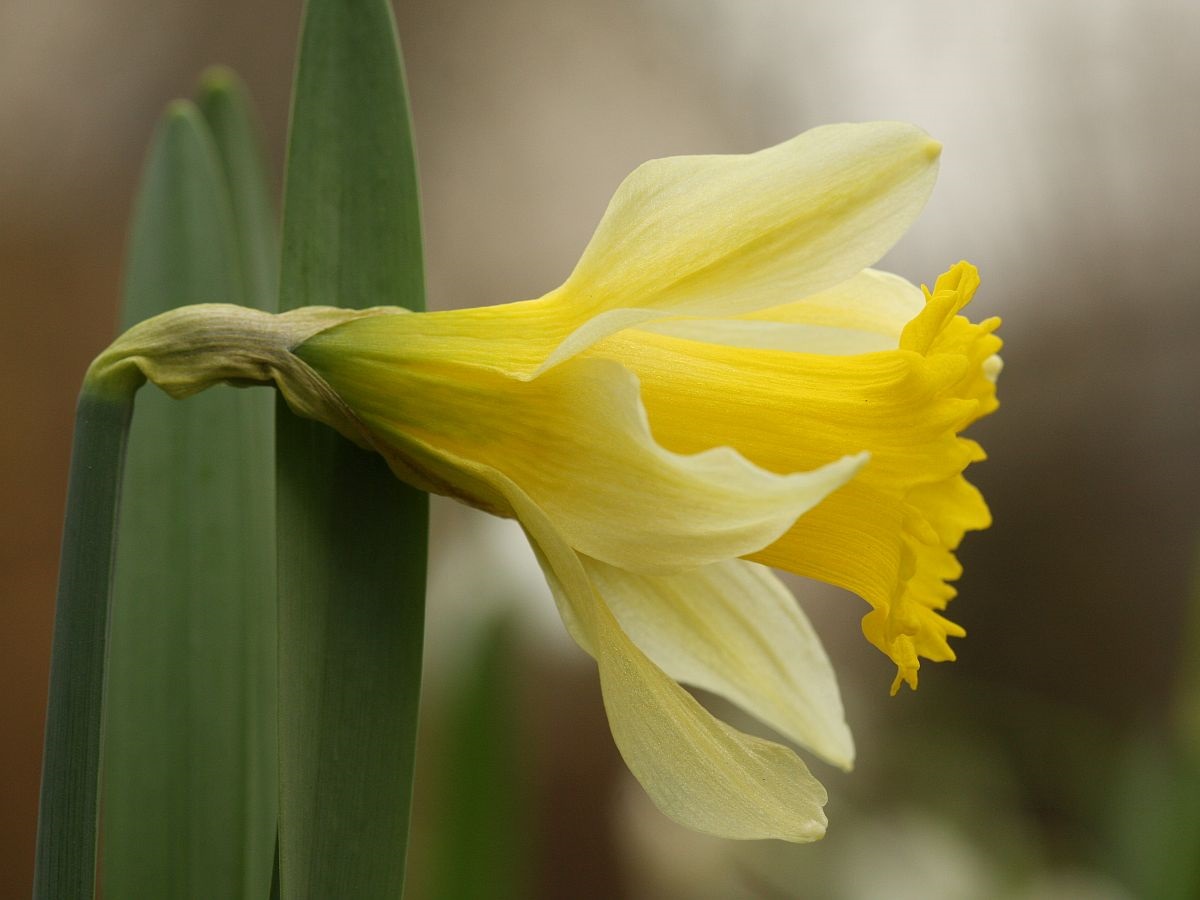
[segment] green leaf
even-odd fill
[[[34,890],[34,900],[93,897],[95,883],[99,776],[106,652],[116,539],[117,504],[120,493],[129,422],[133,407],[132,397],[114,397],[96,393],[85,384],[77,408],[55,618],[39,812]]]
[[[271,200],[259,137],[258,123],[244,85],[236,73],[225,67],[212,67],[202,77],[197,103],[211,130],[229,189],[243,284],[243,303],[269,312],[277,309],[279,252],[277,217]]]
[[[241,273],[242,301],[247,305],[274,312],[278,305],[279,238],[277,214],[272,201],[260,139],[259,122],[245,85],[233,70],[219,65],[203,73],[196,103],[210,127],[229,191]],[[273,595],[268,601],[247,611],[250,616],[257,610],[262,616],[246,630],[246,650],[255,657],[246,664],[245,717],[248,727],[246,858],[256,862],[246,887],[256,899],[263,874],[258,864],[269,858],[272,872],[276,869],[278,802],[277,673],[277,601]],[[270,561],[275,559],[274,520],[274,418],[272,401],[265,397],[258,401],[264,409],[255,417],[255,444],[263,450],[254,463],[269,483],[263,491],[263,500],[272,504],[255,540]]]
[[[517,900],[531,896],[529,858],[527,791],[522,782],[521,714],[515,673],[514,630],[510,621],[498,620],[484,634],[477,651],[465,667],[450,703],[447,743],[437,762],[440,774],[430,896],[442,900]]]
[[[357,449],[326,428],[296,419],[280,405],[277,427],[280,582],[280,886],[282,898],[370,898],[399,896],[403,888],[420,679],[427,530],[427,498],[397,481],[379,458]],[[416,177],[405,88],[390,6],[383,0],[311,0],[307,5],[295,86],[285,188],[281,309],[321,303],[355,307],[385,304],[423,307],[423,276]]]
[[[180,403],[152,390],[142,393],[132,429],[119,540],[111,639],[105,755],[103,874],[106,895],[114,897],[264,897],[270,885],[276,803],[274,703],[274,498],[271,395],[220,387]],[[242,301],[251,289],[243,273],[263,253],[253,246],[239,254],[235,210],[223,165],[246,163],[221,156],[203,116],[191,102],[178,101],[170,106],[157,131],[136,206],[127,266],[123,320],[125,326],[174,306],[203,301]]]

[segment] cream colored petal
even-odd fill
[[[636,169],[618,189],[578,265],[557,296],[574,307],[581,325],[547,360],[546,369],[617,330],[663,314],[732,315],[771,306],[835,286],[878,260],[905,232],[924,205],[935,181],[940,145],[915,126],[886,122],[818,127],[782,144],[748,155],[679,157],[651,161]]]
[[[774,838],[802,843],[823,837],[827,823],[822,807],[827,800],[826,791],[794,752],[778,744],[740,732],[715,718],[640,652],[619,627],[606,608],[601,608],[596,639],[602,692],[612,734],[626,764],[664,814],[688,827],[722,837],[744,839]]]
[[[887,337],[893,349],[898,346],[900,335],[906,325],[923,310],[925,303],[924,295],[920,288],[898,275],[874,269],[865,269],[843,282],[819,292],[784,303],[744,314],[740,319],[785,323],[795,323],[866,332]]]
[[[827,799],[826,792],[795,753],[776,743],[741,733],[716,719],[645,656],[627,636],[589,580],[581,562],[544,513],[517,486],[494,471],[486,476],[505,494],[528,533],[559,602],[570,608],[568,622],[584,634],[583,646],[597,659],[604,701],[614,739],[628,767],[663,813],[690,828],[723,837],[740,839],[771,838],[803,843],[823,837],[827,822],[822,808]]]
[[[556,432],[556,440],[533,443],[527,452],[512,454],[497,466],[526,489],[575,549],[608,563],[639,572],[671,572],[736,557],[758,550],[786,531],[797,518],[852,478],[868,460],[865,454],[844,457],[812,471],[780,475],[755,466],[730,447],[717,447],[690,456],[670,452],[655,441],[641,401],[637,378],[622,367],[605,360],[580,359],[543,378],[549,384],[563,383],[562,403],[540,407]]]
[[[713,447],[691,455],[669,452],[655,440],[642,403],[638,379],[614,360],[580,358],[527,382],[497,372],[445,365],[428,369],[392,365],[391,359],[326,353],[318,341],[301,351],[374,434],[403,454],[405,445],[414,438],[446,458],[473,460],[504,473],[528,493],[575,549],[611,564],[641,572],[676,571],[756,552],[781,536],[803,514],[853,477],[866,462],[866,455],[831,456],[806,471],[779,475],[757,466],[729,447]],[[434,458],[423,484],[446,485],[442,490],[483,506],[470,492],[456,487],[457,465]]]
[[[630,638],[672,678],[716,693],[736,703],[790,739],[843,768],[852,767],[854,751],[833,669],[817,636],[790,592],[768,568],[738,559],[668,576],[639,576],[585,557],[583,561],[587,574]]]
[[[895,350],[904,327],[924,307],[924,297],[920,289],[901,277],[889,273],[868,269],[834,287],[792,302],[749,313],[735,318],[686,318],[662,320],[640,326],[642,330],[686,339],[751,349],[777,350],[839,356]]]

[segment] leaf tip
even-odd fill
[[[202,94],[216,94],[235,92],[241,87],[241,79],[233,69],[226,65],[219,64],[208,67],[200,76],[199,85]]]

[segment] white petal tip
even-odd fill
[[[843,724],[834,752],[827,755],[826,760],[844,772],[851,772],[855,765],[856,749],[849,728]]]
[[[847,481],[864,468],[869,462],[872,454],[868,451],[861,451],[861,452],[843,457],[837,464],[844,469]]]

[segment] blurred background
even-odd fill
[[[794,585],[834,659],[858,746],[858,769],[849,776],[812,762],[830,792],[828,838],[813,846],[713,841],[679,829],[653,810],[622,767],[607,730],[593,665],[567,641],[519,531],[460,507],[437,503],[411,896],[452,896],[440,843],[451,826],[469,829],[508,866],[522,898],[924,898],[1193,896],[1200,845],[1200,598],[1196,586],[1200,484],[1200,303],[1200,55],[1200,6],[1175,0],[1063,0],[1056,2],[685,0],[410,0],[395,9],[407,63],[421,169],[431,307],[478,305],[537,296],[565,278],[619,180],[641,161],[661,155],[752,151],[826,122],[897,118],[917,123],[945,144],[940,184],[918,225],[880,265],[921,283],[965,257],[984,275],[972,315],[1005,317],[1002,410],[973,431],[992,457],[969,473],[991,501],[997,524],[963,545],[964,576],[950,616],[967,628],[957,663],[923,668],[920,692],[888,698],[892,665],[860,636],[861,601],[815,584]],[[0,356],[5,517],[0,545],[0,893],[28,896],[54,590],[75,392],[88,362],[114,335],[125,236],[140,166],[159,112],[212,62],[232,65],[258,102],[269,163],[279,187],[300,4],[278,0],[0,0],[0,295],[7,349]],[[462,817],[462,783],[447,770],[508,773],[487,808]]]

